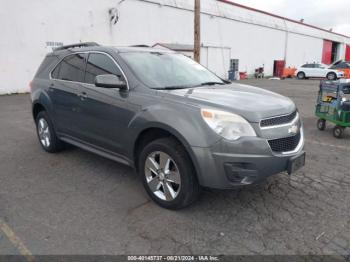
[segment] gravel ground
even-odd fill
[[[285,95],[296,101],[305,124],[307,162],[304,168],[292,176],[281,174],[271,177],[261,184],[228,191],[205,190],[198,202],[186,209],[176,212],[162,209],[149,200],[133,170],[122,165],[73,147],[58,154],[46,154],[38,143],[31,115],[29,95],[0,96],[0,226],[6,224],[29,251],[34,254],[301,254],[335,254],[350,255],[350,130],[343,140],[334,139],[329,126],[325,132],[317,131],[313,114],[319,81],[311,80],[300,81],[294,80],[246,80],[241,83],[262,87]],[[15,254],[19,252],[18,243],[5,232],[0,230],[0,254]]]

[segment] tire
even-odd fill
[[[334,80],[338,79],[337,78],[336,74],[333,72],[331,72],[327,74],[326,78],[331,81]]]
[[[40,111],[36,118],[36,128],[39,141],[41,145],[44,150],[50,153],[53,153],[61,151],[64,147],[64,145],[63,141],[59,140],[55,132],[52,122],[49,117],[46,111]]]
[[[183,208],[194,202],[200,196],[200,188],[192,162],[184,148],[179,142],[172,138],[163,138],[152,141],[144,147],[140,154],[138,168],[145,189],[151,199],[161,207],[174,210]]]
[[[324,131],[326,127],[326,120],[322,119],[318,119],[317,124],[317,128],[322,131]]]
[[[339,139],[343,137],[344,133],[344,127],[339,126],[335,126],[333,130],[333,133],[334,137],[338,138]]]
[[[300,79],[305,79],[305,73],[303,72],[298,72],[297,74],[297,78]]]

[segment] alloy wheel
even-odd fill
[[[144,170],[148,187],[153,193],[156,196],[160,199],[166,201],[171,201],[175,199],[179,193],[181,188],[181,178],[179,170],[175,162],[169,155],[164,152],[157,151],[149,154],[146,159],[145,166],[145,170]]]
[[[47,121],[43,118],[40,118],[38,121],[38,132],[40,141],[43,146],[47,148],[50,147],[51,141],[51,136],[49,128]]]

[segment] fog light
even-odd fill
[[[258,176],[258,172],[256,169],[254,164],[248,163],[225,163],[224,166],[226,176],[231,182],[239,184],[250,184],[254,182],[257,178]]]

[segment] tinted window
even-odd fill
[[[73,55],[70,55],[63,59],[62,61],[55,69],[52,73],[52,77],[55,78],[63,80],[72,81],[82,82],[84,75],[85,63],[84,54],[77,54]]]
[[[59,59],[57,56],[53,55],[47,55],[41,64],[39,68],[36,73],[36,77],[46,77],[48,73],[52,68],[52,66],[55,66],[59,60]]]
[[[311,68],[314,66],[311,64],[305,64],[301,67],[306,68]]]
[[[57,79],[58,79],[60,68],[61,64],[62,63],[58,64],[52,72],[51,74],[52,78]]]
[[[93,53],[89,54],[88,60],[86,68],[85,81],[87,83],[94,84],[95,80],[96,75],[112,74],[116,75],[120,77],[122,75],[119,69],[111,58],[106,55],[97,53]]]

